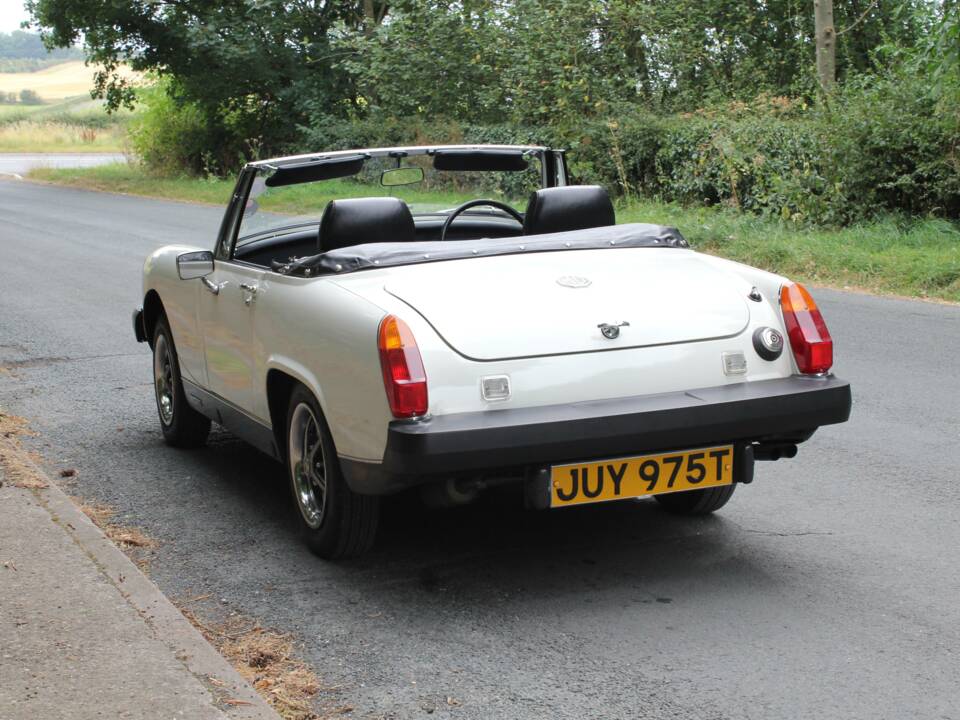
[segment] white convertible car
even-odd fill
[[[414,486],[449,503],[467,502],[489,485],[516,481],[531,508],[552,508],[653,495],[668,512],[706,514],[726,504],[737,484],[752,482],[755,460],[789,459],[820,425],[847,421],[851,404],[849,384],[831,375],[832,341],[818,308],[805,287],[774,274],[692,251],[677,229],[649,224],[615,224],[614,205],[601,187],[569,185],[564,152],[536,146],[433,146],[331,152],[254,162],[244,167],[211,250],[170,244],[148,256],[143,270],[143,306],[133,314],[136,337],[152,346],[156,402],[166,442],[183,448],[204,443],[213,420],[284,464],[310,549],[327,559],[358,555],[374,542],[380,496]]]

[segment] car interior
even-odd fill
[[[325,207],[318,226],[300,227],[249,242],[235,249],[235,257],[244,262],[263,267],[358,244],[389,242],[396,243],[445,240],[450,241],[485,238],[521,237],[615,225],[614,207],[606,190],[599,186],[564,186],[540,189],[531,194],[525,212],[521,214],[507,207],[516,217],[501,213],[479,212],[463,212],[470,202],[451,212],[413,215],[405,201],[394,197],[371,197],[331,200]],[[305,170],[294,166],[288,173],[272,183],[276,185],[302,182]],[[493,207],[504,207],[496,202]]]

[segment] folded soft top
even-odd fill
[[[688,243],[676,228],[651,224],[634,223],[558,233],[506,238],[494,238],[471,240],[376,243],[360,244],[336,249],[284,263],[273,262],[273,269],[283,274],[310,276],[315,275],[338,274],[368,269],[441,261],[522,253],[613,248],[669,247],[688,248]]]

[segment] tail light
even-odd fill
[[[781,287],[780,300],[788,338],[800,373],[809,374],[823,373],[831,368],[833,361],[833,346],[832,339],[821,314],[813,298],[802,284],[790,283]]]
[[[425,415],[428,407],[427,381],[420,353],[410,328],[401,319],[389,314],[381,322],[378,335],[378,342],[385,388],[392,414],[399,419]]]

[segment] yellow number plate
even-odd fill
[[[685,451],[573,464],[558,465],[551,468],[551,507],[591,503],[727,485],[733,483],[733,447],[728,445]]]

